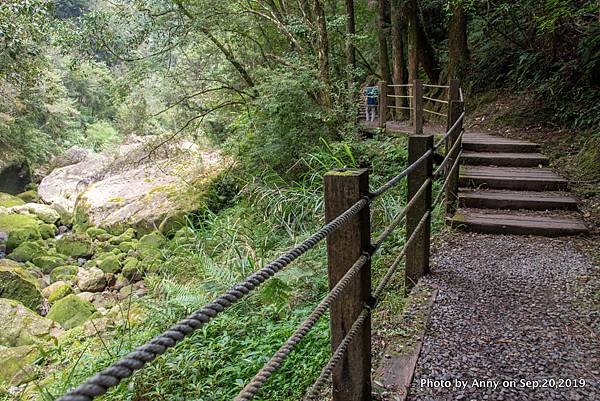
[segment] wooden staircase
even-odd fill
[[[451,220],[453,226],[481,233],[553,236],[575,235],[586,233],[587,229],[577,210],[577,200],[568,193],[568,182],[544,166],[548,166],[548,159],[539,152],[539,145],[534,143],[497,137],[486,134],[464,133],[459,183],[459,209]]]

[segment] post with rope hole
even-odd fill
[[[333,401],[371,401],[371,326],[370,317],[368,319],[350,345],[346,354],[332,373],[333,384]],[[370,213],[368,205],[356,216],[327,238],[329,288],[332,289],[363,253],[368,252],[371,244],[370,223]],[[367,303],[371,295],[371,282],[370,261],[367,261],[355,279],[331,306],[330,313],[331,345],[333,352],[338,347]],[[364,169],[342,169],[327,173],[324,177],[325,208],[326,222],[331,221],[369,193],[368,171]]]
[[[387,114],[388,109],[387,105],[388,101],[388,89],[386,81],[378,81],[379,97],[378,101],[379,108],[378,112],[379,116],[379,128],[385,129],[387,120]]]
[[[448,184],[445,190],[445,210],[446,216],[452,216],[456,211],[458,204],[459,168],[455,168],[454,171],[451,171],[462,146],[459,144],[456,150],[451,154],[447,154],[448,160],[446,167],[445,175],[448,180]],[[452,127],[462,113],[463,109],[463,104],[460,100],[460,81],[456,79],[451,79],[449,84],[448,103],[448,111],[447,132]],[[447,153],[456,143],[462,130],[462,121],[457,128],[447,137],[445,147]]]
[[[419,135],[415,134],[409,136],[408,153],[408,165],[412,164],[420,158],[431,149],[432,153],[415,170],[408,175],[407,183],[408,201],[412,199],[429,178],[430,181],[424,191],[415,202],[413,208],[408,211],[406,218],[406,240],[410,238],[425,214],[432,211],[432,187],[431,182],[433,178],[433,135]],[[406,249],[405,280],[405,285],[408,290],[415,286],[420,278],[429,272],[430,235],[431,215],[425,221],[423,226],[413,242]]]
[[[423,88],[421,80],[414,80],[412,88],[412,99],[411,97],[412,105],[413,129],[414,135],[423,135]]]

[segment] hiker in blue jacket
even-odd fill
[[[378,108],[379,92],[379,88],[376,86],[369,86],[365,88],[364,93],[366,105],[366,122],[373,122],[377,114]]]

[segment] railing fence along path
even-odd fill
[[[458,186],[458,168],[460,159],[464,116],[464,102],[459,82],[452,79],[449,85],[424,85],[418,80],[409,85],[388,85],[380,82],[380,118],[387,112],[388,88],[409,88],[413,94],[409,96],[392,94],[392,99],[409,99],[414,131],[408,138],[408,167],[373,192],[369,191],[369,177],[367,169],[343,169],[330,172],[324,176],[324,186],[326,225],[310,237],[223,294],[210,303],[174,325],[163,333],[59,398],[58,401],[90,401],[104,394],[209,321],[258,287],[323,240],[327,238],[329,292],[301,325],[236,397],[235,401],[250,401],[325,313],[330,310],[330,322],[332,355],[316,381],[307,391],[305,400],[318,400],[324,387],[331,382],[333,401],[371,401],[371,314],[386,294],[386,287],[405,260],[405,287],[410,290],[429,269],[431,215],[435,207],[445,198],[445,212],[450,214],[456,209]],[[380,236],[372,241],[370,224],[371,216],[369,206],[373,201],[401,183],[403,178],[407,179],[408,201],[404,209],[398,213]],[[406,223],[406,243],[372,292],[371,259],[398,226]],[[423,135],[424,100],[448,105],[447,130],[439,141],[434,143],[434,135]],[[439,99],[423,96],[423,86],[447,90],[448,100]],[[435,179],[445,179],[436,197],[432,201],[432,184]],[[443,144],[445,148],[443,159],[434,171],[434,158]]]

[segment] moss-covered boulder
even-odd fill
[[[100,260],[99,259],[97,264],[100,269],[105,273],[117,273],[121,271],[122,266],[118,256],[113,254],[109,254]]]
[[[93,255],[93,247],[92,242],[90,238],[84,235],[69,235],[63,237],[56,241],[56,248],[59,253],[69,256],[74,257],[88,257]]]
[[[105,275],[103,271],[97,268],[92,268],[90,269],[82,269],[78,272],[77,279],[77,285],[81,291],[86,292],[100,292],[104,290],[108,284]]]
[[[48,298],[52,293],[60,287],[66,285],[68,285],[68,282],[60,280],[50,284],[46,287],[41,290],[41,292],[44,297],[44,298]]]
[[[102,239],[97,238],[103,236],[101,237],[106,238],[107,233],[109,235],[109,239],[111,236],[107,232],[107,231],[101,228],[95,227],[91,227],[86,230],[86,234],[91,238],[94,239],[98,239],[102,241]]]
[[[127,242],[122,242],[122,243],[118,245],[118,249],[124,253],[127,253],[132,250],[135,250],[136,246],[136,243],[132,241],[125,241]]]
[[[120,235],[113,237],[109,240],[109,243],[113,245],[118,245],[124,242],[131,242],[135,237],[135,231],[133,228],[129,228],[124,232]]]
[[[41,221],[48,224],[54,224],[60,220],[60,215],[55,209],[48,205],[41,204],[35,203],[27,203],[19,206],[14,206],[10,208],[11,212],[21,214],[34,216]]]
[[[19,386],[35,379],[36,368],[33,364],[38,356],[38,348],[33,345],[26,345],[24,346],[0,349],[0,385],[13,386]]]
[[[14,300],[0,298],[0,346],[10,347],[14,347],[48,342],[53,338],[57,337],[62,331],[56,323],[49,319],[43,318],[19,302]]]
[[[26,203],[38,203],[40,200],[39,196],[36,190],[30,190],[16,195],[19,199],[23,200]]]
[[[17,206],[25,204],[25,201],[15,196],[8,194],[0,192],[0,206],[9,208],[7,207]]]
[[[27,271],[19,264],[10,260],[2,259],[0,262],[0,297],[16,300],[22,303],[27,307],[33,309],[37,309],[41,304],[43,298],[36,278]]]
[[[64,284],[64,285],[59,286],[52,292],[48,298],[48,302],[52,304],[61,299],[73,293],[72,287],[68,284]]]
[[[55,237],[57,230],[57,229],[56,225],[52,224],[48,224],[44,223],[46,224],[41,224],[39,227],[39,231],[42,239],[46,240]]]
[[[14,249],[24,242],[27,241],[40,239],[41,237],[39,230],[39,223],[34,217],[9,213],[0,213],[0,231],[9,235],[6,244],[9,249]]]
[[[52,283],[59,281],[71,281],[73,282],[77,280],[77,275],[80,268],[74,265],[64,265],[54,268],[50,274],[50,278]]]
[[[141,280],[143,277],[143,270],[140,263],[137,259],[133,258],[127,258],[123,266],[122,274],[128,281],[133,282]]]
[[[33,264],[41,269],[44,274],[49,274],[57,267],[64,265],[65,261],[63,258],[56,256],[40,256],[33,259],[32,262]]]
[[[42,256],[46,256],[48,252],[46,247],[44,246],[43,242],[37,241],[28,241],[21,244],[7,256],[11,259],[20,262],[31,262],[35,259]]]
[[[82,325],[91,318],[96,311],[95,307],[92,304],[81,299],[75,295],[69,295],[64,298],[57,301],[51,308],[48,314],[47,318],[59,323],[64,328],[68,330],[69,329]]]
[[[155,231],[151,233],[146,235],[145,235],[139,240],[138,244],[138,248],[143,251],[144,250],[153,249],[157,250],[166,243],[166,239],[159,231]]]

